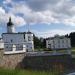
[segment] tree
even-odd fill
[[[40,48],[41,46],[41,42],[39,38],[34,35],[34,48]]]
[[[46,43],[44,38],[38,38],[38,37],[34,35],[34,47],[35,49],[44,48],[46,47]]]
[[[70,33],[69,37],[71,40],[71,46],[74,47],[75,47],[75,32],[71,32],[73,33]]]

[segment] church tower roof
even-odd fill
[[[8,21],[7,26],[12,26],[13,24],[11,21],[11,17],[9,17],[9,23]]]

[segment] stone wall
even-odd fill
[[[23,58],[24,60],[25,54],[25,53],[12,54],[8,54],[8,55],[3,53],[3,50],[0,50],[0,67],[5,68],[10,68],[15,69],[13,68],[18,68],[23,67],[21,66],[23,65],[18,63],[22,62]]]
[[[22,64],[24,64],[24,68],[26,69],[27,68],[31,69],[29,68],[33,69],[37,69],[40,70],[38,69],[43,70],[44,69],[45,70],[58,69],[58,70],[62,69],[63,70],[67,69],[71,69],[72,65],[70,64],[72,64],[72,60],[71,55],[56,55],[52,56],[27,56],[23,59]]]
[[[0,67],[3,68],[9,68],[13,69],[17,68],[32,69],[39,69],[37,70],[41,69],[42,71],[42,69],[46,70],[55,69],[62,70],[60,71],[67,69],[71,69],[72,67],[72,60],[71,55],[61,55],[47,56],[26,56],[26,53],[13,54],[7,55],[8,54],[5,55],[3,51],[4,50],[0,50]]]

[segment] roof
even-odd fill
[[[50,37],[45,40],[49,40],[57,38],[61,39],[65,38],[69,38],[68,37],[62,36],[57,36],[53,37]]]
[[[28,31],[27,34],[34,34],[32,32]]]
[[[31,32],[19,32],[17,33],[1,33],[4,34],[34,34]]]

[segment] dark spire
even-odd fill
[[[12,26],[13,24],[11,21],[11,17],[9,17],[9,23],[8,21],[7,26]]]
[[[11,22],[11,17],[9,17],[9,22]]]

